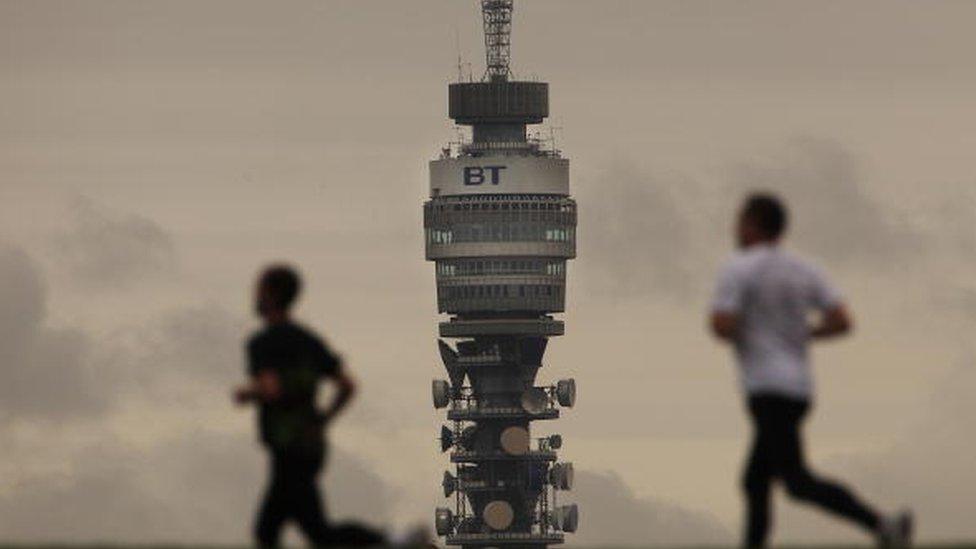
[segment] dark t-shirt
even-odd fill
[[[287,322],[267,327],[253,335],[247,344],[248,372],[252,377],[262,370],[273,370],[280,380],[282,396],[274,402],[261,404],[259,414],[259,425],[261,440],[273,450],[297,450],[322,448],[322,432],[316,416],[316,396],[318,383],[322,378],[336,376],[340,368],[340,362],[323,341],[308,330],[293,323]]]

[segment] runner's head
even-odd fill
[[[301,291],[301,280],[296,270],[288,265],[278,264],[265,268],[258,280],[255,293],[255,307],[258,314],[266,320],[272,321],[287,317],[289,311]]]
[[[778,197],[769,193],[754,193],[747,197],[740,212],[737,228],[737,239],[740,247],[744,248],[761,243],[775,243],[779,241],[787,228],[789,215],[786,207]]]

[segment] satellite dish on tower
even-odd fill
[[[500,439],[502,449],[509,455],[518,456],[524,455],[529,452],[530,444],[530,435],[528,430],[522,427],[514,426],[506,428],[501,434]]]
[[[451,497],[457,488],[457,481],[456,477],[449,472],[445,470],[442,482],[444,493],[445,498]]]
[[[438,343],[441,358],[446,369],[452,386],[456,389],[460,389],[463,385],[465,374],[465,368],[458,364],[458,353],[445,342],[439,338]]]
[[[549,448],[553,450],[557,450],[561,448],[563,443],[562,436],[558,434],[554,434],[548,438]]]
[[[577,392],[575,379],[566,379],[558,381],[556,388],[557,399],[560,405],[569,408],[571,408],[576,404]]]
[[[507,530],[511,526],[514,519],[514,511],[512,507],[508,502],[500,500],[496,500],[487,504],[483,512],[483,517],[484,521],[492,530],[499,531]]]
[[[521,405],[525,411],[534,414],[538,414],[543,412],[548,408],[549,398],[545,391],[541,388],[536,387],[532,387],[523,392],[521,396]]]
[[[470,451],[474,447],[475,437],[478,431],[477,425],[469,425],[462,430],[458,443],[465,449]]]
[[[453,514],[451,510],[447,508],[438,508],[435,512],[435,528],[439,536],[445,536],[449,534],[453,528]]]
[[[571,505],[564,505],[554,511],[550,521],[555,522],[557,528],[563,531],[572,534],[579,526],[579,508],[575,503]]]
[[[550,484],[557,490],[571,490],[574,483],[574,468],[572,463],[559,463],[554,465],[550,468],[549,475]]]
[[[450,402],[450,395],[451,391],[450,386],[446,380],[433,380],[432,385],[432,393],[433,403],[436,409],[441,409],[447,407]]]
[[[560,519],[560,527],[563,532],[572,533],[577,530],[579,522],[579,514],[578,507],[575,503],[570,505],[560,507],[559,511]]]
[[[441,443],[441,451],[445,452],[454,445],[455,439],[453,431],[447,426],[442,426],[441,431],[441,435],[440,439]]]

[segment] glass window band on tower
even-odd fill
[[[433,260],[457,257],[482,257],[488,255],[557,257],[566,259],[575,257],[576,241],[576,202],[569,197],[540,195],[476,195],[472,196],[435,198],[425,203],[424,216],[427,258]]]
[[[437,262],[437,283],[438,311],[442,313],[506,312],[533,312],[540,313],[563,312],[565,308],[566,261],[562,259],[531,257],[487,257],[479,258],[442,260]]]

